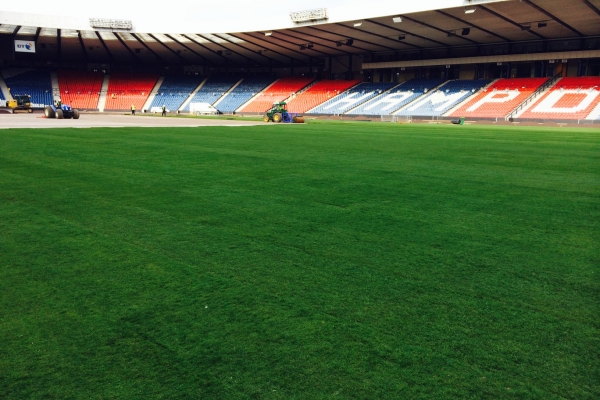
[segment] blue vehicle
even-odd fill
[[[52,118],[61,119],[65,118],[70,119],[79,119],[80,115],[79,110],[70,108],[71,106],[58,103],[57,105],[49,105],[45,107],[44,112],[46,118]]]

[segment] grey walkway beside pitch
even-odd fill
[[[171,116],[167,117],[140,115],[135,116],[118,114],[100,114],[96,113],[82,114],[79,120],[67,119],[45,119],[41,113],[35,113],[31,114],[0,114],[0,129],[17,128],[58,128],[62,127],[69,128],[114,127],[189,127],[212,126],[248,126],[261,125],[265,122],[232,120],[177,117]]]

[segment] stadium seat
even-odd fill
[[[194,96],[188,104],[184,107],[183,111],[190,111],[190,103],[208,103],[212,105],[218,100],[234,85],[242,78],[238,77],[209,77],[206,81]]]
[[[57,75],[62,103],[67,104],[74,108],[83,109],[98,109],[99,94],[101,90],[104,74],[96,72],[70,71],[58,71]]]
[[[179,109],[184,102],[201,82],[204,79],[198,76],[193,75],[191,76],[167,76],[159,87],[149,108],[166,106],[167,110],[175,111]]]
[[[53,92],[50,71],[42,71],[18,69],[7,69],[2,71],[5,82],[12,95],[30,95],[33,107],[42,108],[46,105],[53,104]]]
[[[270,84],[275,81],[275,78],[266,76],[268,77],[254,77],[244,78],[241,83],[237,86],[221,100],[217,106],[218,110],[223,113],[233,113],[240,107],[258,93]]]
[[[152,90],[158,79],[158,74],[146,74],[142,73],[134,74],[114,72],[110,75],[107,95],[106,100],[105,110],[130,110],[132,103],[138,110],[142,109]]]
[[[525,118],[571,120],[585,119],[600,103],[600,77],[567,77],[559,80],[554,86],[531,105],[519,118]]]
[[[395,113],[395,115],[414,116],[441,116],[449,110],[456,106],[490,82],[487,80],[454,80],[446,83],[437,89],[420,98],[404,108]]]
[[[331,99],[333,97],[337,96],[346,90],[361,82],[357,80],[344,81],[346,80],[324,80],[316,83],[304,91],[297,95],[293,95],[289,101],[288,99],[288,111],[294,113],[304,113]]]
[[[253,98],[252,101],[239,110],[239,112],[262,113],[270,109],[275,102],[279,102],[285,100],[314,81],[314,79],[305,77],[286,77],[278,80],[266,90]]]
[[[413,101],[444,82],[444,80],[438,79],[413,79],[403,83],[363,104],[347,113],[347,114],[382,115],[388,115],[392,114],[407,104]]]
[[[388,90],[397,84],[394,83],[387,82],[385,83],[361,83],[351,88],[336,96],[308,112],[307,114],[342,114],[353,108],[358,106]]]
[[[460,107],[450,115],[456,117],[481,118],[504,118],[543,84],[547,81],[547,78],[512,78],[510,79],[500,79],[485,90],[471,97]]]

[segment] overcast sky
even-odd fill
[[[141,32],[178,32],[182,33],[191,32],[205,33],[230,32],[283,28],[291,25],[289,12],[323,8],[327,8],[330,22],[346,21],[362,18],[413,12],[422,10],[460,6],[468,2],[464,0],[295,0],[230,0],[224,1],[188,0],[166,1],[139,1],[115,0],[51,2],[44,0],[15,1],[3,0],[0,4],[0,16],[2,11],[36,14],[45,14],[66,17],[75,17],[85,21],[90,17],[99,17],[132,20],[136,31]]]

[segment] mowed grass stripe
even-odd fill
[[[598,308],[600,137],[598,131],[491,127],[408,126],[336,123],[242,128],[7,130],[0,135],[0,308],[0,342],[0,396],[7,398],[149,398],[496,398],[595,398],[598,394]]]

